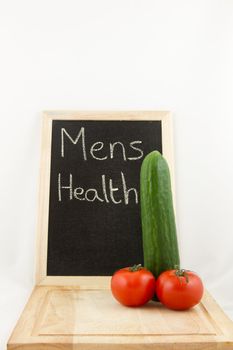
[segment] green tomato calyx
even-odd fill
[[[135,272],[141,270],[142,269],[142,265],[140,264],[136,264],[131,267],[129,267],[129,271],[131,272]]]
[[[179,279],[181,283],[182,279],[179,277],[184,277],[186,281],[186,283],[190,283],[189,282],[188,272],[187,274],[188,270],[182,269],[177,269],[175,270],[175,274]]]

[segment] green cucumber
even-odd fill
[[[142,232],[143,244],[144,266],[145,267],[152,272],[155,277],[158,277],[163,271],[172,269],[179,268],[180,262],[177,238],[176,229],[175,217],[173,205],[171,185],[170,174],[168,164],[161,154],[157,151],[153,151],[144,158],[141,168],[140,179],[140,194],[141,212]]]

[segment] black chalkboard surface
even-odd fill
[[[50,185],[47,264],[47,276],[103,276],[112,275],[115,270],[138,263],[143,263],[143,258],[141,232],[139,186],[140,182],[140,167],[144,156],[153,150],[162,151],[162,125],[160,120],[136,121],[124,120],[52,120],[52,127]]]

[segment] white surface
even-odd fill
[[[177,218],[179,230],[183,267],[195,270],[201,275],[207,287],[229,316],[233,317],[233,260],[232,256],[233,236],[233,136],[233,63],[233,1],[178,0],[115,0],[64,0],[16,1],[0,1],[0,92],[1,130],[0,143],[1,159],[0,184],[1,190],[0,251],[1,285],[0,289],[1,323],[0,348],[4,349],[9,336],[33,286],[34,267],[37,190],[39,167],[40,133],[40,112],[47,109],[105,110],[172,110],[174,119],[174,130]]]

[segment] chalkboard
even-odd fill
[[[43,136],[46,144],[42,156],[42,173],[44,164],[48,167],[48,180],[42,177],[40,196],[42,216],[40,220],[39,231],[47,231],[46,238],[41,239],[39,257],[39,265],[46,264],[43,268],[39,267],[40,278],[44,276],[108,276],[121,267],[130,266],[136,263],[143,263],[142,237],[140,215],[140,168],[145,155],[154,150],[159,150],[162,154],[167,145],[164,130],[167,119],[151,116],[148,120],[144,117],[122,118],[94,118],[75,118],[66,116],[57,118],[52,115],[46,121],[47,136]],[[48,195],[46,200],[46,191]]]

